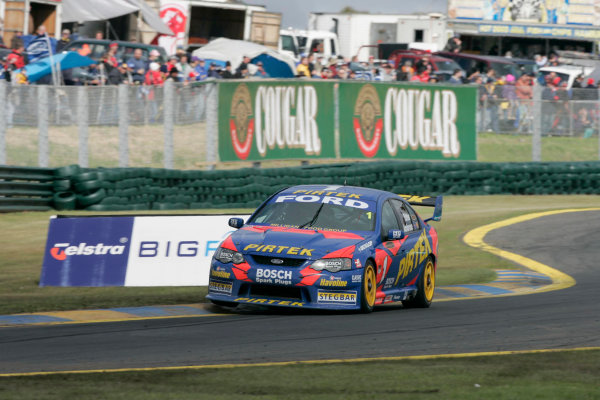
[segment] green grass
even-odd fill
[[[478,133],[478,161],[489,162],[525,162],[532,161],[532,139],[531,135],[507,135],[488,133]],[[542,137],[542,161],[585,161],[600,160],[598,138],[594,137],[586,139],[581,137]]]
[[[147,305],[192,303],[204,301],[206,287],[184,287],[128,288],[120,287],[98,288],[38,287],[49,218],[53,213],[12,213],[0,215],[0,246],[2,253],[0,260],[0,315],[27,312]],[[516,268],[513,264],[490,254],[468,247],[462,241],[462,236],[470,230],[481,225],[522,214],[550,209],[598,206],[600,202],[599,196],[446,196],[444,207],[443,221],[434,224],[439,233],[440,250],[439,255],[438,285],[465,283],[478,283],[494,280],[494,268]],[[433,211],[424,207],[420,212],[426,216]],[[207,212],[211,210],[194,210],[195,213]],[[235,214],[242,210],[230,210]]]
[[[36,399],[41,400],[79,398],[125,399],[129,400],[174,399],[234,399],[238,400],[263,399],[358,399],[466,399],[540,399],[549,400],[580,399],[598,399],[600,395],[600,351],[589,351],[569,351],[553,353],[470,357],[465,358],[366,362],[337,364],[299,365],[260,367],[214,368],[194,370],[107,373],[0,378],[0,398],[7,400]]]

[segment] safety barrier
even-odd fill
[[[600,162],[530,163],[427,162],[421,161],[391,162],[387,161],[264,169],[250,168],[231,170],[178,170],[143,168],[83,169],[76,165],[55,169],[53,185],[54,207],[59,210],[85,209],[96,211],[194,209],[213,208],[254,208],[270,195],[284,187],[301,184],[351,185],[369,187],[393,192],[420,195],[452,194],[457,195],[522,194],[600,194]]]
[[[54,189],[53,185],[54,175],[54,169],[46,168],[0,166],[0,212],[23,211],[42,211],[52,209]]]

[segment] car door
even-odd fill
[[[390,199],[390,202],[400,222],[400,229],[404,230],[405,236],[398,252],[393,259],[394,287],[402,287],[414,284],[424,258],[422,254],[424,247],[421,242],[424,240],[423,229],[417,216],[413,209],[403,201],[396,199]]]

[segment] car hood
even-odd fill
[[[231,238],[237,250],[245,254],[275,255],[279,257],[318,259],[337,250],[358,244],[370,237],[363,232],[355,233],[290,228],[259,226],[245,226],[232,234]]]

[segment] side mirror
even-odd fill
[[[387,234],[386,240],[399,240],[404,238],[405,237],[405,233],[403,230],[399,230],[391,229],[393,230],[389,230]]]
[[[244,224],[244,220],[241,218],[230,218],[228,224],[231,227],[240,229]]]

